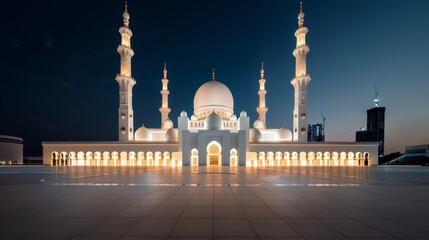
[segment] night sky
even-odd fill
[[[269,128],[278,128],[284,123],[292,129],[293,88],[290,82],[294,74],[295,62],[292,52],[295,46],[294,32],[297,26],[297,15],[299,11],[299,1],[260,0],[182,1],[173,0],[153,1],[129,0],[130,26],[134,34],[131,40],[135,55],[132,60],[133,77],[138,81],[133,90],[133,105],[136,129],[144,122],[147,127],[160,127],[161,82],[163,63],[167,61],[170,93],[171,118],[177,128],[177,117],[183,109],[192,115],[194,94],[199,86],[211,78],[211,69],[215,67],[217,80],[227,84],[234,96],[234,110],[237,116],[243,109],[250,115],[251,125],[257,117],[259,69],[261,61],[265,62],[268,113],[267,124]],[[116,50],[120,40],[118,29],[122,23],[123,1],[74,0],[70,1],[8,1],[2,4],[1,24],[2,28],[0,67],[2,75],[0,101],[1,112],[0,135],[11,135],[25,138],[25,156],[41,155],[41,141],[86,140],[117,141],[118,87],[115,77],[119,70],[119,55]],[[321,122],[320,109],[326,116],[326,137],[328,141],[354,141],[355,133],[364,123],[367,109],[373,107],[374,87],[380,88],[380,105],[386,107],[386,153],[403,150],[406,145],[429,144],[428,76],[429,58],[429,1],[386,0],[382,1],[304,0],[305,23],[309,28],[307,39],[310,49],[306,68],[312,77],[308,90],[309,122]]]

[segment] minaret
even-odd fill
[[[259,85],[260,85],[258,93],[259,97],[259,106],[257,107],[257,111],[259,115],[258,119],[263,122],[263,127],[265,130],[266,126],[266,114],[268,110],[268,109],[266,106],[265,100],[265,96],[267,92],[265,89],[265,84],[266,80],[264,76],[264,65],[262,61],[261,66],[260,74]]]
[[[132,141],[134,138],[133,114],[132,101],[132,88],[136,82],[131,73],[131,59],[134,54],[134,52],[130,44],[130,40],[132,36],[132,32],[129,26],[129,21],[130,17],[128,13],[127,2],[125,2],[125,9],[123,15],[123,26],[119,28],[119,32],[121,35],[121,43],[118,47],[117,50],[120,55],[120,73],[116,76],[116,80],[119,85],[119,116],[118,114],[119,122],[119,142]]]
[[[159,110],[161,113],[161,128],[164,129],[170,128],[172,126],[165,126],[164,124],[166,120],[169,120],[169,116],[168,116],[171,110],[168,105],[168,97],[169,93],[168,86],[169,81],[167,77],[167,72],[166,63],[164,63],[163,77],[162,82],[162,89],[160,92],[162,95],[162,105],[159,109]]]
[[[300,4],[300,12],[298,16],[298,27],[295,32],[295,36],[297,40],[296,48],[294,49],[293,54],[296,59],[296,70],[295,75],[291,82],[294,87],[294,98],[293,135],[293,141],[306,142],[308,137],[307,134],[307,120],[308,116],[307,111],[307,86],[311,79],[310,75],[307,73],[306,66],[306,57],[309,51],[309,47],[306,44],[306,35],[308,32],[308,28],[304,24],[304,13],[302,9],[302,1]]]

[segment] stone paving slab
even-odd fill
[[[14,166],[0,168],[0,195],[3,203],[0,207],[0,239],[188,239],[233,240],[248,239],[367,239],[429,239],[429,167],[424,167],[275,167],[256,168],[242,167],[202,167],[198,168],[182,167],[175,168],[161,167],[69,167]]]

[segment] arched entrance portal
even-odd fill
[[[221,153],[222,151],[221,145],[217,142],[215,141],[211,141],[207,146],[207,166],[220,166],[222,161],[222,157]]]

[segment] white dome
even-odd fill
[[[196,119],[197,121],[197,117],[194,115],[192,115],[191,118],[191,120],[195,121]]]
[[[152,139],[152,135],[150,131],[142,124],[142,126],[136,130],[135,135],[135,140],[138,141],[151,141]]]
[[[178,129],[174,128],[170,128],[166,133],[166,138],[168,142],[177,142],[178,140]]]
[[[244,111],[243,110],[240,114],[240,117],[247,117],[247,113]]]
[[[187,117],[187,115],[186,111],[182,111],[180,114],[181,117]]]
[[[166,119],[168,120],[165,120],[163,125],[164,129],[169,129],[173,127],[173,123],[170,119]]]
[[[236,115],[232,115],[230,119],[231,120],[235,120],[233,121],[237,120],[237,116]]]
[[[213,112],[206,118],[205,123],[205,125],[206,129],[211,130],[221,130],[223,125],[223,124],[222,120],[220,116],[214,112]]]
[[[254,122],[253,127],[256,129],[262,129],[264,128],[264,124],[262,120],[258,119]]]
[[[231,115],[233,114],[233,106],[234,108],[233,96],[231,92],[227,86],[222,83],[218,81],[213,80],[203,84],[197,91],[194,97],[194,112],[197,116],[200,113],[206,112],[208,111],[225,112]]]
[[[262,135],[260,131],[257,129],[249,129],[249,139],[251,142],[258,141],[261,139],[262,139]]]
[[[283,126],[279,129],[278,130],[278,136],[277,134],[278,140],[283,141],[291,141],[292,139],[292,133],[289,129],[284,126]]]

